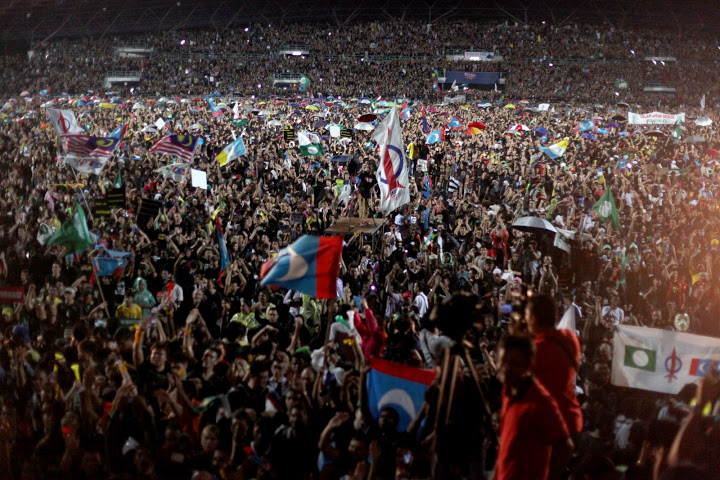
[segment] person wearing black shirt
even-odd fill
[[[363,164],[362,170],[359,174],[360,183],[359,190],[360,195],[359,210],[359,214],[360,218],[367,218],[368,214],[368,202],[371,197],[373,188],[375,181],[375,177],[368,169],[367,164]]]

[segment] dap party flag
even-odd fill
[[[433,131],[428,135],[425,140],[426,144],[430,145],[444,141],[445,141],[445,132],[444,128],[440,128]]]
[[[605,222],[612,221],[612,222],[616,229],[619,229],[620,225],[618,212],[609,185],[602,196],[593,207],[593,209],[596,213],[601,221]]]
[[[68,253],[79,253],[84,251],[94,243],[88,229],[85,214],[80,206],[76,201],[75,206],[75,213],[67,220],[62,225],[47,241],[46,245],[50,246],[59,245],[65,247]]]
[[[206,100],[211,111],[213,117],[215,117],[220,118],[224,116],[224,114],[222,110],[208,97],[206,97]]]
[[[661,329],[623,325],[617,325],[614,333],[611,384],[616,385],[672,394],[678,393],[686,384],[696,382],[707,374],[713,361],[720,361],[720,339]]]
[[[405,431],[420,410],[424,401],[425,392],[432,383],[435,376],[435,369],[421,369],[373,357],[369,359],[370,370],[367,375],[366,385],[367,391],[368,405],[370,412],[376,420],[384,409],[392,407],[399,415],[398,431]]]
[[[102,170],[108,162],[108,160],[104,158],[88,158],[78,157],[73,154],[71,154],[65,157],[65,163],[73,167],[76,171],[87,174],[99,175]]]
[[[261,286],[273,285],[295,290],[317,298],[334,299],[337,295],[336,283],[343,244],[342,236],[334,237],[304,235],[287,247],[282,250],[273,258],[264,263],[261,268]]]
[[[74,114],[71,110],[48,109],[47,111],[49,120],[55,130],[59,135],[78,134],[84,133],[84,130],[79,126],[78,126],[76,118]]]
[[[198,137],[190,135],[166,135],[148,150],[148,154],[153,152],[175,156],[187,162],[191,161],[198,143]]]
[[[561,141],[548,147],[540,146],[539,149],[546,154],[552,159],[556,159],[563,156],[567,148],[569,141],[565,139]]]
[[[242,137],[237,137],[237,139],[232,143],[228,145],[220,152],[216,158],[219,163],[221,167],[247,153]]]
[[[404,154],[404,149],[402,141],[402,132],[398,116],[397,107],[393,105],[390,114],[377,126],[372,135],[373,139],[380,145],[380,159],[376,175],[380,189],[381,210],[386,215],[399,207],[410,202],[408,167]]]
[[[66,152],[74,154],[82,157],[107,159],[111,157],[119,142],[119,138],[106,138],[83,135],[66,135],[62,137],[63,139],[63,146]]]

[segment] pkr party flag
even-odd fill
[[[337,289],[336,284],[343,244],[342,236],[332,237],[304,235],[262,265],[261,270],[261,286],[273,285],[299,291],[306,294],[317,298],[334,299],[337,295]]]
[[[421,369],[373,357],[369,359],[370,370],[367,375],[366,385],[367,391],[368,405],[370,412],[376,420],[384,409],[392,407],[399,415],[398,431],[405,431],[410,423],[417,415],[424,401],[425,392],[432,383],[436,373],[434,369]]]
[[[380,153],[381,157],[376,175],[380,189],[381,199],[381,209],[385,215],[405,204],[410,202],[408,167],[404,154],[404,149],[402,141],[402,132],[398,116],[397,108],[394,104],[389,115],[377,126],[372,135],[373,139],[380,145]]]
[[[713,361],[720,361],[720,339],[716,338],[658,329],[623,325],[618,325],[615,330],[611,382],[615,385],[673,394],[678,393],[685,384],[696,382],[708,372]]]

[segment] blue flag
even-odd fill
[[[579,123],[578,126],[578,131],[581,132],[589,131],[594,130],[595,126],[594,122],[591,118],[590,120],[586,120]]]
[[[410,423],[416,416],[423,404],[426,391],[433,381],[435,374],[435,369],[425,370],[372,357],[369,361],[371,370],[368,372],[366,385],[367,391],[368,406],[371,414],[377,420],[381,412],[387,408],[392,408],[399,414],[398,431],[405,431]]]
[[[437,129],[431,132],[426,138],[426,144],[431,145],[445,140],[444,129],[445,128],[441,129]]]
[[[127,122],[126,124],[118,126],[116,129],[111,132],[108,136],[110,138],[122,139],[125,135],[127,131],[128,127],[128,126]]]
[[[216,229],[217,233],[219,250],[220,254],[220,266],[221,270],[225,270],[230,262],[230,257],[228,252],[224,235],[222,229],[220,218],[216,216]]]
[[[220,118],[224,116],[224,114],[220,108],[216,106],[216,104],[208,97],[206,97],[206,100],[210,108],[213,117]]]

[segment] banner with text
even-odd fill
[[[673,125],[679,122],[685,122],[685,113],[674,114],[670,114],[658,112],[639,114],[631,112],[628,112],[628,123],[631,124],[645,125],[660,124],[668,124]]]
[[[0,303],[4,304],[21,303],[25,302],[25,291],[24,287],[20,286],[6,286],[4,287],[0,287]]]
[[[712,362],[720,359],[720,339],[716,338],[652,328],[618,325],[614,334],[614,350],[613,354],[611,384],[671,394],[677,394],[685,384],[696,382],[707,373]]]

